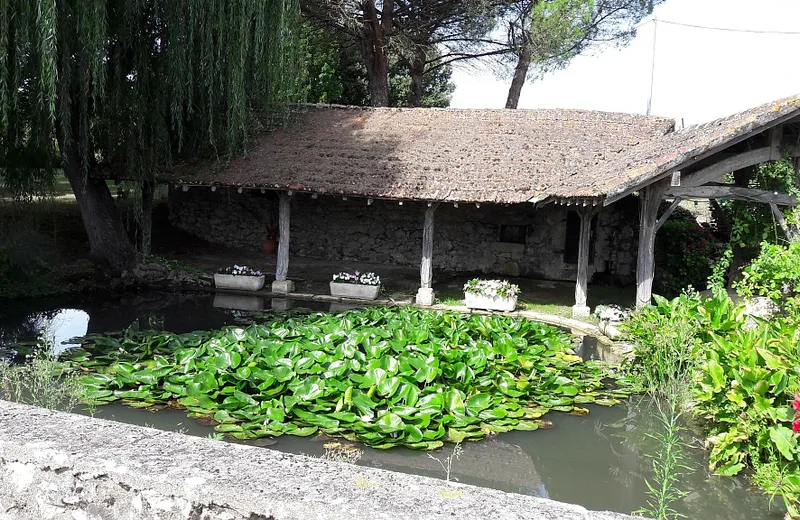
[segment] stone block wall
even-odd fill
[[[568,207],[552,205],[534,208],[532,204],[510,205],[441,204],[436,212],[434,239],[434,270],[441,272],[469,272],[572,281],[576,278],[576,265],[564,262]],[[292,200],[290,252],[293,256],[323,259],[416,266],[420,262],[423,220],[426,204],[422,203],[376,200],[369,206],[366,199],[323,196],[315,199],[306,194],[296,194]],[[246,190],[239,194],[236,190],[195,187],[186,192],[176,189],[170,190],[170,217],[173,225],[210,242],[243,249],[260,249],[271,229],[277,229],[277,195],[271,191]],[[597,218],[593,259],[589,274],[602,273],[623,284],[632,282],[635,264],[638,211],[635,204],[625,200],[604,209]],[[501,242],[502,226],[523,226],[525,243]],[[633,217],[628,207],[633,205]]]

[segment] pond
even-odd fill
[[[614,407],[588,406],[590,413],[584,416],[553,413],[547,415],[553,427],[532,432],[512,431],[477,442],[466,442],[458,459],[452,461],[451,480],[580,504],[590,509],[629,513],[643,507],[647,500],[645,480],[651,463],[647,454],[654,449],[647,435],[657,426],[647,400],[636,397]],[[144,292],[112,296],[16,302],[0,306],[0,357],[22,358],[26,351],[9,347],[14,343],[32,341],[45,330],[58,352],[68,347],[70,338],[84,334],[115,331],[131,326],[183,333],[199,329],[213,329],[236,323],[249,313],[231,307],[259,310],[274,308],[284,311],[293,303],[282,300],[272,301],[250,296],[237,301],[218,295]],[[693,449],[689,463],[692,472],[682,481],[682,488],[690,492],[677,508],[690,518],[748,520],[782,518],[781,511],[770,511],[768,499],[749,489],[746,480],[713,476],[706,471],[705,453],[700,449]],[[445,479],[444,465],[453,448],[451,444],[431,454],[403,448],[376,450],[338,439],[284,435],[275,439],[241,441],[283,451],[318,456],[330,453],[331,442],[357,446],[361,453],[357,464]],[[188,418],[184,410],[166,409],[156,412],[112,404],[97,408],[98,417],[201,436],[214,434],[213,427]],[[302,307],[318,311],[341,310],[320,302],[293,302],[294,308]],[[588,337],[579,350],[586,357],[598,357],[598,346]]]

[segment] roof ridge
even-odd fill
[[[315,103],[291,103],[293,107],[341,110],[382,111],[394,112],[413,111],[434,111],[476,113],[482,112],[501,113],[523,113],[542,112],[563,113],[600,114],[629,117],[633,117],[643,120],[649,120],[661,122],[671,122],[676,125],[675,119],[669,117],[614,111],[584,109],[580,108],[528,108],[518,109],[496,108],[470,108],[448,107],[380,107],[334,104]]]

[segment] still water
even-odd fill
[[[465,443],[458,459],[453,461],[450,478],[461,482],[580,504],[590,509],[630,513],[646,505],[653,443],[647,436],[659,427],[647,399],[636,398],[612,408],[592,407],[587,417],[554,413],[544,417],[552,422],[552,428],[529,432],[508,432],[480,442]],[[26,301],[0,305],[0,358],[23,359],[27,350],[23,345],[44,334],[59,352],[69,347],[71,338],[85,334],[115,331],[131,326],[167,330],[179,333],[234,324],[254,311],[274,308],[281,311],[300,308],[322,311],[345,310],[322,302],[291,302],[265,299],[256,296],[234,297],[221,295],[145,292],[115,296]],[[699,446],[690,450],[687,471],[680,488],[689,493],[676,508],[690,519],[717,520],[779,520],[783,515],[776,503],[771,511],[768,499],[749,488],[745,479],[715,477],[706,471],[705,453]],[[383,451],[357,446],[363,451],[357,464],[445,479],[444,465],[453,448],[449,446],[432,454],[399,448]],[[167,409],[155,412],[113,404],[97,409],[97,417],[201,436],[213,435],[213,427],[188,418],[184,411]],[[276,439],[262,439],[253,442],[268,449],[321,457],[331,439],[284,436]],[[598,356],[597,347],[588,337],[580,349],[586,358]]]

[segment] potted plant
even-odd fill
[[[465,303],[468,308],[479,309],[505,311],[509,312],[514,310],[516,306],[518,295],[520,291],[518,285],[512,284],[505,280],[482,280],[477,278],[468,281],[464,286],[465,298]]]
[[[361,273],[357,270],[352,273],[342,272],[333,275],[333,279],[330,283],[330,290],[332,296],[372,300],[376,299],[380,292],[381,281],[379,276],[372,272]]]
[[[616,304],[609,305],[598,305],[595,309],[593,314],[599,321],[598,327],[601,333],[613,339],[618,338],[621,334],[618,327],[627,317],[629,313]]]
[[[259,270],[252,269],[245,265],[235,265],[222,268],[218,273],[214,274],[214,280],[216,288],[232,289],[248,291],[257,291],[263,288],[265,281],[265,275]]]

